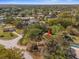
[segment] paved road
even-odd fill
[[[75,50],[76,56],[78,59],[79,59],[79,47],[76,47],[72,46],[71,48]],[[74,51],[73,50],[73,52],[74,52]]]
[[[22,37],[22,35],[16,33],[16,32],[12,32],[19,37],[16,38],[11,40],[0,40],[0,44],[3,45],[4,45],[4,47],[8,49],[9,48],[15,48],[13,47],[26,50],[26,47],[25,46],[21,46],[17,45],[17,44]],[[26,59],[33,59],[30,54],[26,51],[23,51],[25,52],[21,52],[23,53],[23,57]]]

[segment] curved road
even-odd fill
[[[20,46],[17,44],[18,42],[22,37],[22,35],[18,34],[16,32],[12,32],[18,36],[17,38],[10,40],[0,40],[0,43],[2,46],[3,44],[6,49],[11,48],[15,48],[13,47],[26,50],[26,47],[24,46]],[[22,52],[24,58],[27,59],[33,59],[31,55],[30,56],[29,52],[25,51]]]

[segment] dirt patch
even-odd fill
[[[32,53],[32,55],[33,59],[44,59],[44,56],[40,53]]]

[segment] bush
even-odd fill
[[[4,37],[4,35],[0,35],[0,37]]]
[[[10,33],[10,36],[13,37],[14,36],[13,33]]]
[[[64,27],[60,25],[53,25],[52,27],[51,25],[52,33],[53,34],[55,34],[59,32],[60,31],[64,30]]]
[[[49,25],[51,25],[58,24],[59,20],[56,18],[52,19],[48,19],[48,21],[47,21]]]

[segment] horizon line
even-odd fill
[[[0,5],[74,5],[79,5],[79,2],[78,4],[74,3],[69,3],[71,4],[67,3],[67,4],[66,3],[62,3],[50,4],[20,4],[12,3],[14,4],[10,3],[3,3],[5,4],[1,3],[3,4],[0,3]]]

